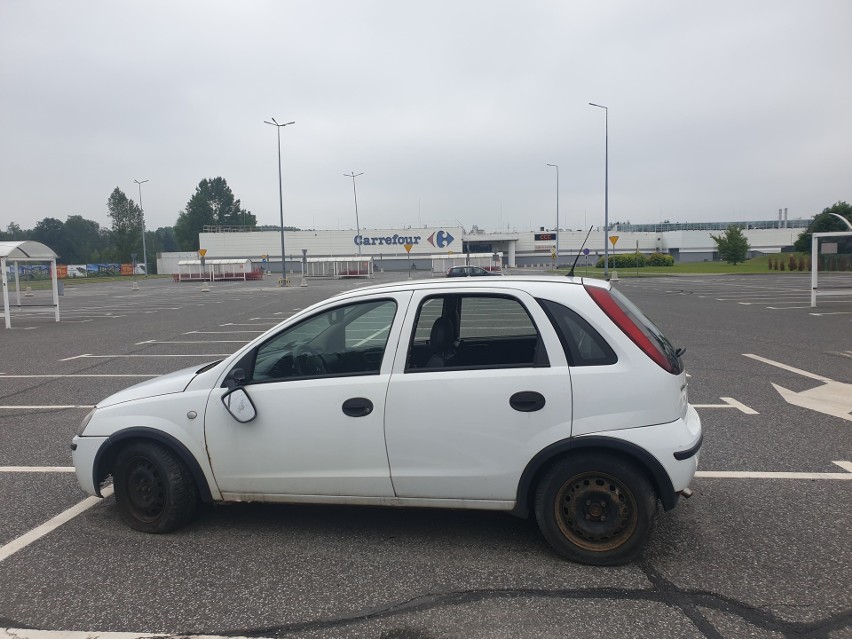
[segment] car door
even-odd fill
[[[331,305],[269,337],[241,358],[236,368],[244,368],[245,380],[243,387],[253,404],[257,417],[246,423],[240,423],[227,410],[222,400],[229,388],[215,388],[209,399],[205,419],[206,447],[217,484],[226,499],[273,499],[277,495],[307,495],[393,497],[384,438],[384,403],[401,322],[410,294],[403,293],[370,300]]]
[[[386,440],[394,488],[398,497],[408,497],[514,501],[519,477],[528,461],[548,444],[571,436],[572,394],[570,372],[555,331],[536,300],[523,291],[490,290],[485,286],[462,293],[447,291],[415,292],[404,324],[386,404]],[[455,334],[451,344],[443,343],[435,354],[429,342],[451,325]]]

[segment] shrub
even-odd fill
[[[797,270],[798,268],[798,262],[796,257],[794,254],[790,254],[790,255],[788,259],[788,268],[791,272]]]
[[[648,266],[673,266],[675,261],[673,256],[666,254],[656,252],[647,257],[646,262]]]
[[[621,254],[609,255],[609,268],[619,268],[624,269],[651,266],[674,266],[674,258],[669,255],[658,253],[647,256],[640,253],[623,253]],[[604,268],[604,257],[600,256],[596,263],[596,268]]]

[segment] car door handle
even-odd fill
[[[544,396],[538,392],[530,391],[522,391],[512,395],[509,401],[512,408],[521,412],[533,412],[539,410],[545,406],[546,401]]]
[[[356,417],[369,415],[372,412],[374,407],[372,402],[368,399],[364,398],[352,398],[345,401],[342,406],[343,413],[349,416]]]

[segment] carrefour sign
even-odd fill
[[[407,244],[416,245],[421,244],[422,236],[418,235],[401,235],[395,232],[393,235],[377,236],[372,236],[358,235],[354,236],[354,244],[358,246],[403,246]],[[449,247],[455,239],[450,233],[443,230],[439,230],[430,234],[424,241],[436,248],[441,249]]]

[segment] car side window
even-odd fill
[[[618,360],[616,354],[603,337],[583,318],[579,314],[563,305],[549,300],[537,299],[553,325],[561,341],[566,358],[570,366],[595,366],[615,364]]]
[[[506,295],[471,294],[431,296],[422,302],[418,310],[406,365],[406,372],[421,372],[448,369],[470,369],[545,366],[549,364],[538,330],[523,304],[516,298]]]
[[[258,347],[249,383],[253,383],[319,377],[378,374],[397,307],[394,300],[380,300],[372,302],[353,304],[332,309],[313,316],[271,338]]]

